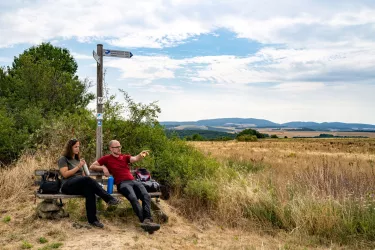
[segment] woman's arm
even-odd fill
[[[65,178],[68,178],[76,174],[78,170],[82,168],[85,163],[85,160],[81,159],[79,164],[74,167],[73,169],[69,170],[68,171],[68,167],[67,165],[61,168],[60,167],[60,171],[61,175]]]

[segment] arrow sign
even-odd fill
[[[96,52],[93,50],[93,56],[95,60],[96,60],[99,65],[100,63],[100,56],[98,56]]]
[[[103,56],[119,57],[126,58],[130,58],[134,55],[131,52],[127,51],[112,50],[108,49],[104,49],[103,52]]]

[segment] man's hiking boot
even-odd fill
[[[115,206],[120,204],[122,202],[118,199],[115,198],[111,200],[107,203],[109,206]]]
[[[153,223],[151,219],[145,219],[140,225],[142,229],[143,229],[147,232],[151,234],[155,231],[159,230],[160,229],[160,225],[156,223]]]
[[[95,227],[102,228],[105,226],[100,222],[98,221],[93,221],[95,222],[93,222],[89,224]]]

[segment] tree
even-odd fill
[[[70,52],[65,48],[56,47],[49,43],[43,43],[40,45],[31,47],[18,57],[15,57],[11,67],[15,70],[23,66],[22,62],[22,58],[29,55],[32,59],[32,63],[36,64],[42,61],[48,61],[50,66],[54,68],[56,75],[62,72],[69,73],[72,77],[76,74],[78,66],[76,62]]]
[[[245,135],[250,135],[250,136],[252,135],[257,137],[258,138],[263,138],[268,137],[268,135],[260,133],[256,130],[250,129],[246,129],[242,131],[238,134],[237,134],[236,138],[238,139],[238,137]]]
[[[86,107],[90,101],[94,99],[94,95],[87,92],[90,86],[88,80],[80,81],[77,76],[71,75],[70,72],[58,71],[54,68],[54,62],[46,59],[39,59],[35,64],[35,59],[30,55],[21,55],[17,62],[17,67],[9,70],[7,82],[8,86],[5,94],[8,99],[8,108],[17,111],[22,110],[28,107],[33,106],[40,108],[43,117],[46,118],[49,113],[73,112],[77,109]]]
[[[6,122],[9,124],[7,131],[12,135],[16,132],[13,140],[23,139],[18,142],[17,148],[6,146],[7,139],[3,132],[0,136],[0,148],[5,152],[0,154],[0,161],[8,162],[14,159],[21,150],[27,146],[27,138],[32,134],[38,130],[45,121],[67,114],[84,112],[90,101],[94,99],[94,94],[88,92],[91,83],[87,80],[81,81],[76,74],[77,68],[77,64],[67,49],[56,47],[48,43],[44,43],[40,45],[29,49],[14,59],[12,67],[4,68],[0,68],[0,100],[2,109],[0,115],[7,118]]]

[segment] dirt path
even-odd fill
[[[1,217],[4,217],[4,212],[12,218],[8,223],[0,222],[0,249],[26,249],[27,243],[31,245],[30,249],[52,249],[50,244],[59,244],[58,249],[104,249],[108,250],[113,249],[229,249],[284,249],[287,244],[280,241],[280,237],[275,238],[270,235],[232,229],[224,229],[213,223],[208,222],[202,223],[192,223],[174,213],[167,204],[162,201],[164,209],[169,214],[169,219],[168,223],[162,225],[160,230],[151,235],[143,231],[138,225],[135,216],[130,216],[129,221],[125,223],[119,223],[114,220],[110,221],[101,216],[101,220],[105,225],[105,229],[90,228],[77,228],[73,226],[77,221],[71,218],[66,218],[54,221],[35,218],[35,209],[36,205],[31,201],[23,203],[22,207],[2,211]],[[45,243],[40,243],[41,236],[49,241]],[[85,222],[78,222],[81,225],[89,225]]]

